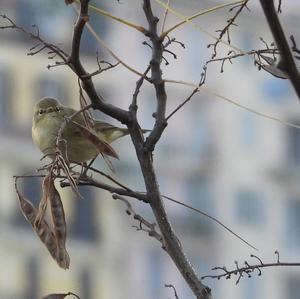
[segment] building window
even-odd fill
[[[236,200],[235,209],[236,217],[238,221],[244,224],[253,225],[259,225],[263,222],[264,216],[264,206],[260,196],[256,191],[248,189],[241,189],[236,192],[236,197],[235,195]]]
[[[96,219],[98,213],[95,209],[95,199],[93,191],[91,187],[87,187],[81,186],[83,187],[79,187],[79,192],[83,199],[78,198],[74,198],[75,211],[74,216],[72,223],[70,227],[72,237],[85,241],[92,242],[98,240],[98,229]]]
[[[265,100],[271,103],[276,104],[282,103],[287,101],[288,98],[291,97],[292,93],[293,92],[289,82],[286,80],[276,78],[271,75],[269,75],[266,80],[262,80],[261,83],[261,91],[263,95]]]
[[[83,268],[83,269],[80,274],[80,279],[81,287],[80,285],[81,291],[81,298],[87,299],[91,299],[92,297],[92,283],[91,278],[92,278],[91,274],[88,269],[89,268]]]
[[[256,40],[256,36],[254,36],[253,32],[252,32],[245,30],[243,31],[241,31],[241,33],[239,36],[239,43],[242,49],[251,49],[256,48],[257,45],[254,44],[254,40]],[[238,65],[242,68],[242,72],[244,72],[245,65],[249,66],[252,65],[253,65],[253,59],[250,55],[246,55],[242,57],[241,57]],[[226,69],[226,64],[225,67]]]
[[[255,147],[257,135],[256,120],[256,116],[255,116],[248,112],[241,113],[241,117],[238,128],[239,130],[239,139],[243,148],[248,149],[252,149],[254,145]]]
[[[100,54],[101,59],[99,60],[105,59],[106,55],[105,51],[99,51],[99,43],[91,33],[88,29],[84,35],[83,35],[81,44],[83,53],[84,52],[91,53],[93,56],[97,51],[101,53]],[[99,14],[91,10],[89,12],[91,25],[97,32],[101,37],[101,38],[105,38],[106,37],[107,27],[107,20],[104,18],[99,17]]]
[[[193,120],[190,125],[190,132],[195,132],[191,137],[191,134],[187,134],[188,139],[187,143],[191,148],[195,157],[196,156],[200,154],[198,153],[207,153],[207,150],[211,150],[212,140],[210,139],[211,135],[211,134],[208,121],[207,118],[208,110],[210,109],[207,109],[203,106],[198,105],[199,110],[195,109],[192,113],[192,118]],[[196,125],[196,131],[194,130]],[[195,112],[198,110],[198,113]]]
[[[259,290],[260,284],[260,277],[256,277],[251,275],[251,276],[248,280],[245,276],[245,278],[240,280],[239,284],[241,289],[242,294],[241,298],[246,299],[254,299],[252,298],[258,299],[260,298],[259,294],[260,292],[260,288]]]
[[[286,286],[285,298],[288,299],[297,299],[299,298],[300,290],[300,277],[293,277],[288,279]]]
[[[189,178],[186,182],[186,191],[185,202],[189,205],[202,211],[208,214],[213,215],[214,207],[213,201],[212,190],[208,179],[204,177],[196,177]],[[181,219],[182,223],[181,224],[182,229],[187,233],[195,235],[205,235],[210,236],[214,231],[213,222],[208,218],[204,216],[190,210],[186,209],[182,210]]]
[[[67,105],[66,101],[67,97],[67,93],[65,87],[64,80],[58,80],[54,78],[46,77],[46,76],[40,78],[37,83],[37,99],[39,99],[45,97],[53,97],[58,99]]]
[[[10,124],[11,118],[11,92],[10,94],[11,88],[11,81],[12,79],[8,71],[5,67],[1,66],[0,69],[0,122],[1,126],[7,126]]]
[[[62,23],[67,15],[72,23],[72,15],[67,13],[63,2],[59,1],[53,5],[52,1],[41,2],[33,0],[27,0],[26,2],[22,1],[18,1],[17,14],[17,23],[21,24],[24,27],[29,28],[34,24],[39,27],[39,31],[43,36],[44,38],[53,40],[56,37],[61,34],[61,31],[65,31],[63,27],[61,27]],[[48,21],[51,20],[51,23]]]
[[[298,248],[300,247],[300,201],[298,200],[291,200],[286,203],[286,212],[287,210],[286,217],[287,217],[286,221],[287,225],[285,233],[288,239],[287,241],[289,245]]]
[[[38,293],[39,280],[38,269],[38,262],[36,257],[32,256],[27,261],[27,274],[26,276],[28,284],[27,285],[26,295],[22,298],[27,299],[39,298]]]
[[[147,255],[148,259],[147,267],[146,268],[148,272],[147,286],[148,290],[148,298],[161,298],[161,291],[163,287],[163,268],[164,268],[162,263],[161,252],[156,251],[152,251],[154,252],[151,252]]]

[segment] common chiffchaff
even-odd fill
[[[47,156],[54,158],[55,154],[57,138],[60,129],[66,117],[70,117],[76,113],[77,111],[71,108],[64,106],[56,99],[47,97],[40,100],[35,104],[33,112],[32,137],[34,142],[41,151]],[[85,126],[85,121],[82,113],[78,113],[71,121],[68,121],[62,132],[62,141],[67,159],[71,162],[85,162],[94,158],[99,154],[99,150],[95,145],[82,135],[82,133],[74,121],[80,125]],[[98,137],[107,143],[109,143],[129,133],[128,129],[116,127],[108,123],[97,120],[94,120],[94,128]]]

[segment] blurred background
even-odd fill
[[[114,201],[109,193],[90,187],[79,188],[84,199],[78,199],[67,189],[60,190],[66,213],[68,228],[67,248],[71,258],[70,270],[64,271],[57,266],[21,214],[14,188],[13,175],[34,174],[46,161],[40,161],[41,153],[33,146],[31,138],[32,105],[42,96],[58,97],[64,104],[79,108],[77,77],[65,66],[46,68],[56,60],[48,60],[45,52],[32,56],[26,55],[37,42],[15,30],[0,30],[0,191],[0,299],[38,299],[50,293],[74,292],[82,299],[117,299],[122,298],[157,299],[174,298],[174,292],[163,284],[174,284],[181,299],[195,298],[177,270],[158,242],[132,226],[139,224],[126,215],[124,203]],[[255,254],[267,262],[276,262],[274,251],[278,249],[282,261],[300,261],[300,130],[251,113],[204,91],[196,94],[189,103],[170,119],[169,124],[155,152],[154,161],[162,193],[199,209],[217,218],[260,250],[254,251],[215,223],[201,215],[170,202],[165,202],[170,218],[184,249],[200,276],[214,273],[212,267],[226,265],[228,269],[235,268],[234,261],[257,263],[249,254]],[[206,88],[255,110],[294,124],[300,124],[300,104],[288,80],[278,79],[256,68],[251,57],[244,57],[225,64],[223,74],[220,63],[211,63],[208,68]],[[222,9],[197,19],[173,32],[170,36],[185,44],[185,49],[175,42],[170,48],[177,56],[177,60],[166,53],[165,57],[171,64],[162,66],[164,78],[185,81],[197,84],[204,64],[210,57],[213,50],[206,45],[215,41],[201,29],[217,36],[216,30],[223,28],[229,16],[228,9]],[[33,24],[38,26],[41,37],[69,51],[76,14],[72,6],[66,7],[63,0],[0,0],[0,12],[7,15],[20,26],[35,31]],[[274,298],[298,299],[300,295],[300,267],[264,269],[262,276],[244,277],[236,286],[236,278],[204,281],[213,291],[214,298],[251,299]],[[93,27],[110,48],[125,62],[141,72],[145,70],[151,56],[151,49],[141,43],[146,39],[141,34],[121,24],[91,12],[90,20]],[[264,47],[260,36],[270,45],[272,38],[257,1],[250,1],[251,12],[246,11],[236,20],[239,26],[231,29],[231,43],[245,52]],[[124,108],[130,105],[138,76],[120,66],[94,77],[96,87],[107,101]],[[128,136],[113,144],[120,157],[120,161],[112,161],[117,172],[113,175],[102,160],[97,161],[95,165],[132,189],[144,190],[142,177]],[[146,26],[140,0],[109,1],[92,1],[92,3],[115,15]],[[100,59],[115,62],[86,30],[82,44],[82,60],[89,72],[97,70],[96,51]],[[155,92],[150,84],[144,83],[138,101],[138,115],[142,127],[150,129],[153,125],[152,114],[155,110]],[[281,20],[288,36],[292,33],[300,45],[299,19],[300,3],[296,0],[285,0],[282,4]],[[173,9],[186,17],[222,2],[216,1],[178,1],[171,1]],[[167,84],[169,115],[191,92],[193,88],[181,85]],[[35,205],[41,199],[41,180],[34,178],[26,178],[19,181],[20,189]],[[151,210],[145,205],[132,200],[133,208],[148,220],[153,221]],[[179,22],[180,18],[170,13],[167,19],[166,28]],[[218,56],[226,55],[231,49],[224,45],[219,45]],[[156,13],[161,19],[164,11],[156,2],[152,1]],[[119,125],[115,121],[98,112],[94,116]]]

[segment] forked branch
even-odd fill
[[[295,90],[300,102],[300,75],[294,61],[292,53],[288,43],[283,29],[280,23],[273,0],[260,0],[261,5],[275,41],[278,49],[280,53],[280,58],[279,65],[284,69],[292,84]]]

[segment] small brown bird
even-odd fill
[[[84,135],[85,123],[84,117],[82,113],[78,113],[71,121],[68,121],[62,132],[61,140],[59,148],[64,154],[68,161],[77,163],[89,161],[97,156],[101,152],[117,158],[117,155],[109,144],[115,140],[121,137],[129,134],[128,129],[116,127],[108,123],[97,120],[93,120],[94,124],[95,133],[99,140],[102,141],[103,151],[100,150],[98,146]],[[71,108],[62,105],[57,99],[45,97],[37,102],[34,107],[33,113],[32,136],[34,142],[43,153],[53,159],[55,155],[57,139],[60,130],[66,117],[72,117],[77,111]],[[148,131],[144,130],[143,133]]]

